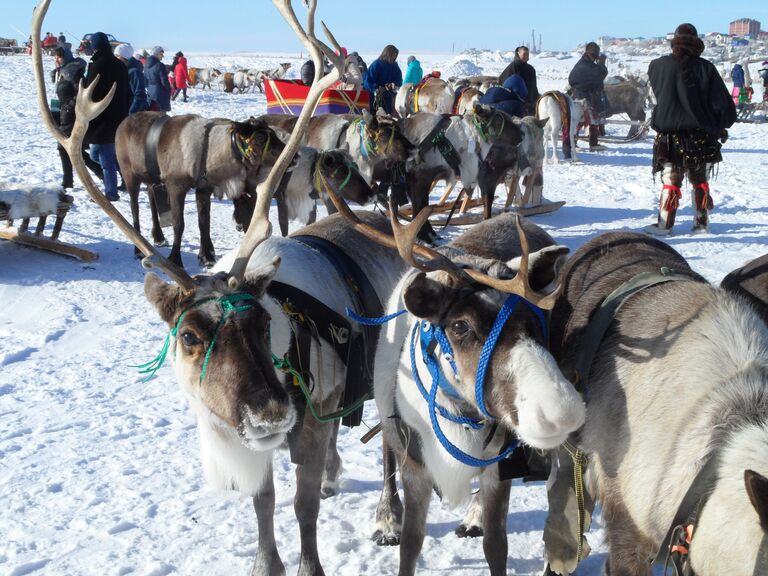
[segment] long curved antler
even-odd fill
[[[40,37],[43,21],[52,0],[41,0],[34,10],[32,21],[32,58],[37,90],[37,99],[44,123],[55,139],[65,148],[78,175],[91,197],[115,223],[127,238],[136,245],[146,257],[142,261],[143,266],[148,269],[157,268],[163,271],[170,277],[185,291],[191,291],[195,285],[194,280],[182,269],[161,256],[155,249],[142,235],[138,233],[97,187],[86,167],[82,157],[82,148],[89,123],[106,109],[115,94],[116,86],[112,86],[105,98],[97,102],[92,101],[92,94],[99,81],[99,76],[86,88],[80,80],[76,104],[76,119],[70,136],[66,138],[55,124],[47,100],[42,60],[42,46],[35,39]]]
[[[264,183],[257,187],[257,200],[251,221],[230,271],[230,286],[235,287],[241,282],[249,259],[255,248],[269,236],[272,228],[269,219],[269,208],[276,189],[292,160],[309,125],[310,119],[324,91],[331,87],[343,74],[344,59],[336,54],[326,45],[316,38],[314,30],[314,18],[317,4],[317,0],[309,0],[307,4],[308,10],[306,31],[300,24],[291,4],[291,0],[273,0],[274,4],[312,56],[315,66],[315,79],[289,140]],[[331,72],[323,76],[323,54],[333,62],[334,68]],[[334,37],[323,22],[323,28],[330,41],[341,51]]]
[[[403,259],[412,266],[426,272],[442,270],[461,282],[471,280],[506,293],[519,295],[540,308],[551,310],[554,306],[562,286],[559,286],[550,294],[540,294],[531,288],[528,277],[529,267],[529,244],[521,225],[519,216],[516,217],[516,225],[521,244],[522,251],[520,265],[517,273],[513,279],[499,279],[473,269],[461,268],[444,255],[431,248],[416,243],[417,234],[432,212],[431,206],[422,209],[406,227],[398,222],[396,202],[390,197],[390,218],[392,223],[393,235],[383,233],[359,219],[338,194],[333,185],[320,171],[320,181],[329,197],[343,217],[349,221],[356,230],[372,240],[388,247],[396,249]]]

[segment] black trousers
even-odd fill
[[[59,144],[57,148],[61,161],[63,174],[62,183],[63,187],[68,188],[73,188],[73,166],[66,150]],[[103,172],[100,164],[92,160],[88,152],[88,148],[84,147],[82,151],[83,159],[88,169],[92,171],[100,180],[103,180]]]

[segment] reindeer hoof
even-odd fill
[[[168,241],[164,238],[162,238],[158,240],[154,240],[153,242],[156,247],[166,247],[169,245]]]
[[[483,528],[474,525],[468,526],[462,523],[454,532],[458,538],[475,538],[483,536]]]
[[[198,261],[201,266],[207,269],[209,269],[215,265],[216,261],[215,255],[212,257],[198,256]]]
[[[326,499],[335,496],[337,493],[335,487],[325,486],[321,488],[320,495],[321,499]]]
[[[377,545],[382,546],[396,546],[400,544],[400,533],[385,533],[380,530],[376,530],[371,537],[371,538]]]

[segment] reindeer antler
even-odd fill
[[[416,242],[416,235],[432,213],[432,207],[428,206],[421,210],[413,219],[410,225],[404,226],[398,221],[396,202],[390,197],[390,217],[393,229],[393,235],[387,235],[359,219],[338,194],[333,185],[320,170],[320,180],[327,194],[341,215],[350,222],[355,229],[367,237],[385,246],[396,249],[402,258],[410,265],[425,272],[440,270],[444,271],[460,282],[471,280],[509,294],[516,294],[543,309],[552,310],[561,289],[560,285],[550,294],[539,294],[530,287],[528,276],[529,264],[529,244],[521,225],[520,217],[516,216],[516,225],[522,249],[520,268],[513,279],[499,279],[473,269],[461,268],[443,254]],[[417,259],[415,255],[419,256],[422,260]]]
[[[269,220],[269,209],[272,198],[280,181],[291,162],[309,125],[310,118],[324,91],[331,87],[342,76],[344,59],[336,54],[326,45],[316,38],[314,31],[314,18],[317,5],[316,0],[305,2],[308,8],[306,31],[301,25],[289,0],[273,0],[274,4],[312,56],[315,67],[315,79],[289,140],[264,183],[257,187],[257,199],[252,218],[231,269],[229,284],[235,288],[242,280],[249,259],[255,248],[271,234],[271,224]],[[320,77],[323,72],[323,53],[334,63],[334,69],[327,75]],[[341,51],[334,37],[323,22],[323,28],[330,41]]]
[[[107,214],[124,234],[136,245],[146,257],[142,262],[146,269],[157,268],[162,270],[170,277],[185,291],[191,291],[196,283],[184,270],[162,257],[148,241],[138,233],[97,187],[86,167],[82,157],[82,146],[90,121],[100,115],[111,102],[117,87],[113,85],[107,95],[99,102],[93,102],[92,97],[93,91],[99,81],[99,76],[86,88],[80,80],[76,104],[76,119],[69,138],[65,137],[55,124],[47,100],[42,60],[42,48],[39,41],[43,21],[52,0],[41,0],[34,10],[32,22],[32,56],[37,92],[37,96],[44,123],[53,136],[66,150],[77,173],[91,197]]]

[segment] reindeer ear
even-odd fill
[[[543,119],[536,119],[535,122],[540,128],[542,128],[546,125],[549,120],[549,117],[542,120]]]
[[[768,532],[768,478],[752,470],[745,470],[744,477],[745,487],[751,503],[757,512],[763,531]]]
[[[280,256],[275,256],[271,262],[255,269],[247,271],[245,276],[245,280],[248,285],[251,292],[259,298],[263,296],[268,286],[271,282],[279,267],[281,260]]]
[[[442,304],[446,301],[445,294],[449,288],[443,284],[429,278],[424,272],[419,272],[410,282],[405,288],[403,294],[404,303],[409,312],[418,317],[432,322],[439,320]]]
[[[568,247],[561,245],[548,246],[536,252],[531,253],[529,257],[529,283],[532,289],[536,291],[542,291],[553,282],[557,279],[560,270],[566,259],[569,249]],[[514,270],[519,270],[521,257],[516,257],[507,262],[508,267]]]
[[[150,272],[145,276],[144,292],[147,299],[156,309],[162,320],[170,325],[173,321],[175,314],[178,309],[182,297],[182,293],[180,287],[174,284],[166,283],[154,273]]]

